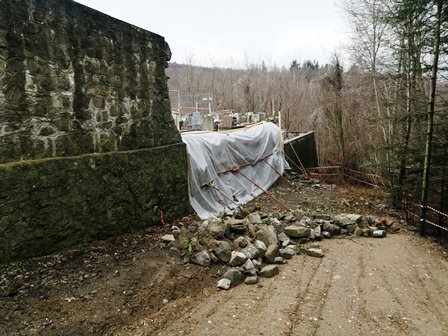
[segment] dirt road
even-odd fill
[[[23,261],[16,265],[0,265],[0,335],[65,335],[133,335],[268,335],[448,335],[448,260],[443,248],[406,231],[381,239],[348,237],[339,239],[335,238],[319,242],[327,255],[321,259],[300,255],[280,267],[280,274],[270,279],[262,278],[257,285],[240,285],[228,291],[220,291],[214,286],[227,266],[218,264],[206,267],[185,263],[179,254],[161,246],[160,238],[181,221],[187,227],[198,221],[193,215],[161,227],[152,227],[138,233],[130,234],[52,255]],[[385,208],[386,196],[382,191],[352,186],[323,186],[319,188],[305,185],[294,191],[285,183],[280,183],[269,190],[290,207],[309,213],[324,211],[329,214],[352,213],[383,216],[396,215]],[[251,211],[259,210],[269,213],[277,211],[275,203],[265,195],[261,195],[246,207]]]
[[[149,324],[129,329],[124,335],[314,335],[448,335],[448,265],[446,256],[429,242],[407,233],[400,233],[383,239],[358,238],[325,240],[322,245],[327,255],[321,259],[300,255],[290,260],[289,264],[281,267],[280,275],[274,278],[262,279],[258,285],[241,285],[229,291],[218,291],[188,309],[178,317],[174,312],[178,308],[169,305],[159,314],[173,313],[173,318],[155,328]]]

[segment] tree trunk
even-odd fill
[[[435,99],[437,84],[437,78],[440,49],[441,25],[442,10],[443,8],[444,0],[438,0],[436,3],[437,7],[434,38],[433,57],[430,86],[430,93],[428,105],[427,122],[427,130],[425,146],[425,150],[423,172],[422,180],[421,197],[420,228],[420,235],[426,235],[426,223],[428,199],[429,181],[429,174],[431,166],[431,162],[432,144],[434,123],[435,103]]]

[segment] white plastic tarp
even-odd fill
[[[189,193],[190,203],[201,219],[205,219],[212,215],[217,215],[228,209],[235,209],[237,204],[242,205],[262,193],[261,189],[254,185],[253,181],[264,189],[269,188],[283,172],[284,166],[283,141],[280,129],[274,123],[264,122],[259,124],[241,129],[227,132],[195,132],[183,134],[181,139],[186,144],[189,162]],[[211,182],[218,190],[210,186]]]

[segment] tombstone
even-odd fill
[[[225,128],[223,129],[228,129],[232,128],[233,124],[232,125],[233,119],[231,116],[225,115],[221,117],[220,127]]]
[[[210,115],[206,115],[203,120],[202,130],[205,131],[213,131],[214,129],[214,118]]]
[[[252,118],[252,122],[254,123],[258,123],[260,120],[260,115],[258,113],[254,113],[256,114],[253,114]]]
[[[263,121],[266,120],[266,113],[264,112],[260,112],[258,113],[259,115],[259,121]]]
[[[192,130],[201,130],[203,125],[203,121],[201,113],[197,111],[192,113],[191,120]]]

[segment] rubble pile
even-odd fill
[[[258,283],[258,277],[272,277],[280,273],[278,265],[284,264],[295,255],[302,253],[312,257],[324,257],[324,252],[316,242],[336,236],[350,236],[384,238],[389,233],[394,233],[400,230],[400,224],[396,219],[388,217],[366,216],[345,213],[333,216],[326,214],[318,213],[306,215],[298,211],[286,213],[275,213],[267,214],[259,212],[250,213],[244,219],[237,219],[233,216],[211,217],[205,221],[191,224],[187,227],[181,225],[172,227],[172,233],[162,237],[162,244],[179,255],[185,263],[194,263],[205,267],[215,263],[221,263],[229,266],[218,281],[217,288],[228,289],[241,283],[254,284]]]

